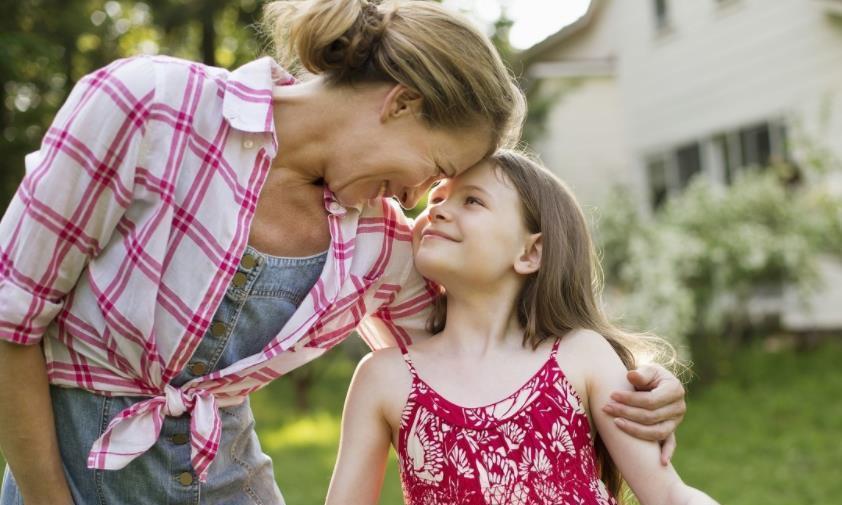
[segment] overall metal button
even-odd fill
[[[232,280],[233,285],[238,288],[242,288],[247,282],[247,275],[241,272],[237,272],[234,276]]]
[[[194,478],[191,472],[187,471],[180,473],[177,477],[178,482],[184,486],[190,486],[193,482]]]
[[[208,367],[206,363],[202,362],[195,362],[190,365],[190,372],[195,376],[202,376],[208,371]]]
[[[217,321],[212,324],[211,329],[211,334],[215,337],[220,337],[224,335],[227,329],[225,324],[221,322]]]
[[[257,264],[257,258],[250,254],[246,254],[242,259],[241,263],[242,267],[248,270],[254,268]]]

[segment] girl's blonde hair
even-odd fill
[[[263,26],[273,41],[277,60],[294,73],[302,69],[321,76],[332,85],[349,85],[370,82],[397,82],[419,93],[423,99],[422,116],[431,127],[461,128],[489,125],[492,131],[494,148],[513,144],[519,138],[525,107],[523,94],[488,38],[465,18],[432,2],[417,0],[390,0],[381,4],[360,0],[286,0],[269,2],[264,8]]]
[[[543,340],[559,338],[574,329],[587,329],[602,335],[612,346],[628,370],[635,367],[637,357],[645,357],[671,367],[676,371],[683,366],[677,361],[675,349],[666,341],[651,334],[627,332],[611,323],[601,308],[602,271],[583,211],[572,193],[558,177],[524,153],[508,150],[499,150],[490,157],[494,167],[517,192],[522,205],[525,226],[529,232],[542,234],[541,268],[526,278],[516,300],[518,322],[524,330],[523,344],[537,348]],[[620,497],[622,478],[599,437],[596,438],[596,451],[602,479],[614,496]],[[442,292],[435,302],[428,328],[433,334],[443,330],[446,322],[446,293]]]

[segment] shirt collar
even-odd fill
[[[272,104],[272,95],[274,86],[290,85],[296,82],[294,77],[285,70],[271,58],[267,56],[250,62],[234,70],[229,74],[224,93],[223,100],[222,114],[232,127],[242,131],[255,133],[260,132],[274,132],[274,124]]]

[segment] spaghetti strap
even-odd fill
[[[558,351],[561,339],[560,337],[557,337],[554,342],[550,357],[554,360],[557,356]]]
[[[418,376],[414,366],[410,357],[408,351],[407,347],[401,345],[401,350],[402,356],[411,374],[414,378],[418,378]]]

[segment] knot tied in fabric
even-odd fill
[[[194,470],[202,483],[206,480],[208,468],[212,462],[218,450],[221,432],[221,426],[216,399],[212,394],[201,389],[179,389],[168,384],[164,386],[163,394],[135,404],[119,413],[110,423],[103,434],[94,443],[88,457],[88,467],[95,469],[115,470],[123,468],[154,445],[158,440],[165,416],[178,417],[187,414],[191,416],[190,427],[191,461]]]

